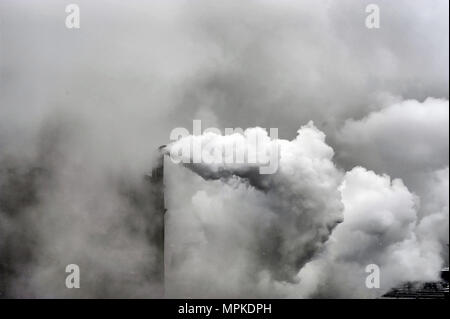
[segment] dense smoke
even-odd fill
[[[427,281],[439,280],[440,270],[443,264],[441,253],[446,249],[432,233],[421,233],[417,211],[418,207],[418,199],[405,186],[401,180],[378,175],[361,167],[357,167],[346,173],[341,189],[344,206],[344,221],[333,233],[324,253],[305,267],[299,274],[299,278],[305,278],[309,286],[296,290],[307,296],[360,298],[369,297],[378,297],[392,288],[406,282]],[[374,264],[380,267],[380,289],[367,289],[365,282],[367,276],[366,265]]]
[[[206,127],[278,127],[282,152],[294,154],[281,160],[278,174],[263,176],[234,171],[218,181],[216,174],[206,175],[208,166],[196,171],[215,179],[206,180],[184,167],[167,163],[166,296],[225,296],[285,296],[314,297],[377,296],[401,280],[434,280],[441,266],[448,265],[448,86],[448,1],[406,0],[378,0],[381,12],[381,29],[366,29],[365,24],[367,2],[358,0],[161,1],[79,0],[82,28],[70,31],[64,24],[66,3],[56,0],[0,0],[0,293],[2,297],[161,297],[162,287],[153,275],[162,255],[154,241],[155,229],[152,187],[145,178],[154,165],[157,147],[167,143],[173,127],[191,127],[193,119],[200,119]],[[382,289],[368,292],[363,286],[364,267],[370,262],[381,266]],[[81,265],[81,289],[65,289],[65,266],[71,262]],[[306,125],[293,141],[299,127],[312,120],[316,128]],[[344,220],[329,234],[343,213]],[[320,147],[310,149],[307,140]]]
[[[444,190],[430,190],[442,199],[433,199],[435,208],[431,215],[419,218],[420,199],[408,190],[402,180],[379,175],[362,167],[356,167],[342,176],[332,162],[333,151],[325,142],[325,135],[310,124],[300,128],[298,137],[292,141],[270,139],[261,129],[247,129],[244,136],[235,135],[223,136],[210,133],[182,138],[168,147],[173,157],[180,150],[188,150],[197,140],[210,150],[222,149],[225,144],[235,144],[238,153],[239,147],[251,147],[251,143],[239,142],[247,139],[252,132],[259,132],[263,136],[259,139],[261,150],[269,150],[271,142],[278,144],[280,149],[279,171],[272,175],[257,175],[253,164],[241,164],[238,169],[218,156],[215,164],[193,163],[194,157],[191,151],[188,167],[207,180],[220,180],[220,184],[196,183],[197,192],[192,194],[192,205],[169,207],[170,219],[197,234],[191,241],[185,242],[186,234],[172,229],[172,245],[183,247],[169,252],[176,261],[172,276],[173,293],[177,296],[244,296],[250,292],[257,296],[302,297],[378,297],[404,282],[437,281],[447,252],[448,228],[448,198]],[[382,271],[380,289],[366,289],[366,266],[371,264],[378,265]],[[177,180],[187,178],[179,171],[168,184],[178,194]],[[437,187],[446,182],[448,187],[448,168],[437,175]],[[223,262],[238,259],[236,267],[223,269]],[[240,275],[231,290],[224,281],[230,282],[236,274]],[[186,277],[185,270],[194,268],[199,271]],[[343,205],[343,223],[334,228],[341,219],[341,205]],[[202,290],[204,282],[215,291]],[[211,251],[220,247],[221,253],[218,257]]]
[[[0,251],[2,278],[1,290],[4,297],[34,298],[75,297],[81,298],[98,297],[162,297],[162,283],[155,272],[162,260],[162,253],[155,244],[154,237],[159,227],[154,205],[154,191],[143,175],[139,179],[126,171],[117,172],[101,159],[94,157],[87,141],[91,132],[71,131],[66,128],[74,123],[73,117],[64,128],[59,126],[60,121],[48,123],[36,143],[44,143],[31,161],[12,156],[1,162],[0,177]],[[82,271],[81,283],[82,289],[67,289],[65,285],[66,265],[76,263]],[[89,164],[83,161],[89,157]]]
[[[209,145],[213,147],[212,152],[222,149],[228,143],[236,153],[250,154],[252,148],[257,148],[260,153],[265,153],[272,149],[271,144],[276,144],[278,150],[277,154],[278,168],[274,174],[260,174],[255,165],[227,163],[226,158],[216,157],[216,164],[194,163],[194,153],[190,152],[190,164],[186,164],[192,170],[206,179],[219,179],[228,184],[232,183],[242,191],[246,191],[240,184],[245,184],[252,189],[263,190],[264,194],[253,210],[257,210],[261,206],[265,207],[265,215],[246,211],[241,214],[253,214],[247,222],[249,227],[247,236],[254,242],[247,247],[255,256],[257,265],[263,270],[267,270],[274,279],[282,281],[294,281],[298,272],[324,244],[337,223],[342,222],[342,205],[338,188],[342,176],[332,162],[334,152],[325,142],[325,135],[310,123],[299,130],[297,138],[291,141],[277,139],[272,141],[265,131],[257,128],[245,130],[244,135],[236,134],[226,136],[209,133],[199,136],[191,136],[181,139],[170,145],[169,149],[185,149],[197,139],[204,149]],[[226,227],[225,222],[219,227]],[[253,140],[252,135],[258,137]],[[258,146],[252,145],[256,141]]]
[[[357,162],[380,172],[400,177],[415,187],[419,187],[423,180],[420,174],[448,167],[449,157],[448,139],[449,135],[449,104],[448,100],[429,98],[421,103],[415,100],[395,101],[390,105],[376,112],[372,112],[360,120],[349,119],[340,130],[337,138],[340,151],[339,155],[342,162],[351,163]]]

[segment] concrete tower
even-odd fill
[[[164,156],[161,151],[164,146],[159,147],[160,152],[156,164],[152,170],[151,176],[148,176],[151,186],[152,205],[154,210],[152,218],[152,224],[155,226],[152,238],[152,243],[157,247],[157,266],[153,275],[157,282],[160,282],[162,287],[164,287],[165,267],[164,254],[165,232],[165,213],[166,211],[164,193]]]

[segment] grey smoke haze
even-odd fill
[[[403,236],[393,239],[386,233],[379,235],[393,244],[417,237],[413,250],[420,251],[425,243],[433,243],[432,257],[420,262],[416,273],[448,263],[448,138],[448,1],[376,1],[381,7],[381,28],[373,31],[364,27],[366,1],[77,1],[81,9],[81,30],[67,30],[64,25],[66,2],[7,0],[0,2],[0,270],[10,275],[0,283],[3,295],[17,297],[96,297],[100,296],[153,297],[161,291],[150,276],[157,255],[151,242],[152,220],[148,207],[152,199],[142,177],[152,169],[158,145],[166,143],[171,130],[179,125],[190,129],[193,119],[201,119],[205,127],[278,127],[282,138],[292,141],[300,127],[312,120],[326,136],[326,142],[334,149],[336,166],[344,173],[356,166],[365,166],[369,186],[375,181],[400,178],[404,184],[398,204],[393,186],[385,185],[386,193],[392,192],[392,215],[405,211],[411,216],[395,226]],[[169,255],[169,295],[224,296],[324,296],[319,287],[336,287],[336,296],[349,296],[359,279],[348,280],[348,286],[320,276],[341,253],[350,256],[360,249],[351,239],[345,248],[330,242],[322,255],[303,268],[299,285],[278,280],[251,251],[258,244],[271,242],[260,233],[272,215],[267,197],[238,180],[206,182],[188,170],[169,165],[167,191],[169,211],[168,229]],[[64,265],[79,262],[88,287],[71,292],[63,287]],[[389,268],[392,249],[386,244],[386,250],[368,249],[368,258],[353,261],[356,266],[383,255],[380,264]],[[347,263],[336,263],[332,271],[347,279]],[[348,227],[345,221],[335,228],[337,237]],[[403,278],[392,268],[392,284]],[[410,233],[404,230],[410,222],[417,225]],[[364,204],[360,214],[370,214]],[[5,259],[13,266],[5,270]]]

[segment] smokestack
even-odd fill
[[[166,146],[164,145],[158,148],[159,152],[156,164],[153,168],[150,176],[147,177],[151,184],[151,188],[153,203],[153,208],[155,209],[156,213],[153,220],[156,230],[154,233],[154,237],[152,241],[157,246],[157,256],[158,264],[153,275],[157,282],[161,283],[161,286],[164,287],[165,271],[164,251],[165,233],[165,214],[166,210],[164,192],[164,155],[161,150]],[[164,290],[163,288],[162,296],[164,296]]]

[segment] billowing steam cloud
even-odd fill
[[[280,163],[276,174],[262,176],[245,167],[193,166],[206,180],[192,171],[166,161],[166,267],[166,295],[187,297],[376,296],[401,280],[434,279],[441,265],[448,265],[448,153],[449,46],[448,0],[377,0],[381,10],[381,29],[368,29],[364,26],[366,1],[352,0],[253,1],[76,0],[81,10],[81,29],[69,30],[64,26],[65,4],[59,0],[1,0],[0,9],[0,297],[159,297],[163,288],[153,276],[162,255],[154,240],[156,228],[152,186],[146,178],[155,162],[157,146],[167,143],[173,127],[191,127],[193,118],[213,127],[274,127],[279,129]],[[362,277],[366,263],[377,263],[381,268],[382,288],[376,291],[366,291]],[[81,288],[68,290],[64,285],[66,264],[77,263],[81,269]],[[306,125],[291,142],[300,126],[313,120],[315,127]]]
[[[233,164],[218,161],[214,164],[190,163],[185,165],[207,180],[220,180],[220,183],[192,195],[193,212],[190,218],[199,227],[196,231],[201,233],[203,245],[196,241],[187,245],[192,253],[181,258],[176,267],[192,269],[198,258],[210,261],[206,264],[197,265],[202,269],[199,279],[194,275],[187,278],[176,277],[175,282],[192,280],[197,283],[206,280],[217,289],[214,294],[218,296],[239,296],[248,292],[242,287],[232,292],[223,287],[222,277],[230,278],[239,272],[245,285],[250,285],[257,296],[320,297],[379,297],[397,285],[409,281],[438,281],[446,249],[445,236],[448,232],[448,199],[443,195],[446,190],[438,191],[443,197],[436,205],[445,207],[422,219],[419,214],[420,204],[419,198],[408,190],[401,180],[379,175],[362,167],[354,168],[343,176],[335,167],[332,161],[333,151],[325,142],[325,135],[310,123],[299,130],[297,138],[293,141],[271,140],[262,129],[247,129],[242,137],[238,135],[222,136],[211,133],[183,138],[169,146],[167,150],[187,150],[197,141],[202,145],[208,145],[211,150],[220,149],[226,144],[233,143],[237,148],[250,146],[245,142],[250,134],[257,132],[262,135],[259,141],[266,144],[262,149],[268,150],[271,143],[276,143],[280,150],[280,168],[274,175],[262,175],[257,173],[253,165],[240,164],[239,169]],[[220,269],[227,257],[221,256],[211,259],[209,247],[225,246],[224,251],[241,250],[238,269],[226,270],[211,276],[209,270],[215,268]],[[366,285],[366,266],[374,264],[381,268],[381,284],[379,289],[368,289]],[[175,220],[187,212],[173,206],[171,214]],[[447,169],[438,173],[439,182],[448,184]],[[226,196],[214,191],[221,184],[225,189]],[[205,296],[203,290],[196,290],[194,296]],[[242,229],[231,227],[244,221]],[[178,290],[174,294],[183,296],[186,291]],[[341,219],[343,209],[343,222],[334,228]],[[174,252],[175,258],[180,258],[179,252]],[[233,202],[233,196],[241,200]],[[246,272],[256,276],[245,276]],[[237,242],[230,238],[239,238]]]
[[[342,162],[358,163],[382,173],[386,173],[400,177],[416,187],[418,184],[422,184],[423,177],[419,175],[432,170],[441,169],[448,165],[449,157],[448,139],[449,135],[449,100],[429,98],[422,102],[414,100],[396,101],[378,111],[371,113],[359,120],[347,120],[337,136],[340,149],[339,157]]]
[[[436,236],[444,248],[448,243],[448,217],[448,196],[446,191],[448,187],[449,139],[449,104],[448,100],[430,98],[421,103],[415,100],[397,101],[378,111],[370,113],[367,117],[357,121],[353,120],[347,121],[337,136],[338,146],[341,151],[338,156],[341,162],[368,167],[381,174],[387,174],[402,179],[411,191],[418,197],[417,212],[422,228],[433,220],[436,222],[434,231],[428,228],[428,233]],[[448,249],[443,249],[442,253],[446,264],[448,264]]]
[[[341,189],[344,206],[344,222],[336,228],[327,244],[325,252],[306,266],[298,275],[308,283],[304,287],[296,288],[297,293],[310,297],[340,297],[355,298],[378,297],[397,285],[407,282],[439,280],[439,275],[443,262],[441,254],[445,247],[430,233],[424,234],[419,223],[418,212],[418,198],[408,190],[401,180],[378,175],[361,167],[357,167],[346,173]],[[367,276],[366,265],[374,264],[380,267],[380,289],[367,289],[365,282]]]
[[[256,166],[251,164],[226,164],[226,158],[218,158],[217,164],[193,163],[195,154],[190,152],[190,163],[188,167],[206,179],[221,179],[228,183],[233,176],[237,176],[240,182],[264,191],[264,204],[269,212],[261,225],[257,216],[254,227],[260,228],[252,237],[257,245],[254,252],[262,269],[267,269],[275,280],[293,281],[299,270],[323,245],[336,225],[342,221],[342,206],[338,189],[341,176],[332,161],[334,152],[325,142],[325,136],[311,122],[299,130],[297,138],[291,141],[283,140],[271,140],[266,131],[257,128],[245,130],[244,135],[236,134],[225,136],[209,133],[199,136],[191,136],[183,138],[168,147],[169,152],[174,149],[186,149],[197,140],[205,148],[209,145],[213,151],[223,149],[225,144],[231,145],[235,153],[248,154],[253,146],[261,153],[269,152],[274,148],[270,145],[276,143],[279,154],[278,170],[273,174],[261,175]],[[258,141],[258,146],[252,145],[252,141]],[[253,134],[258,137],[253,139]]]

